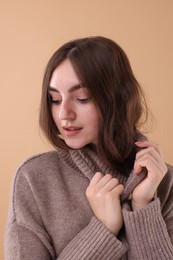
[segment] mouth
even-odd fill
[[[82,129],[82,127],[73,126],[69,126],[68,128],[68,126],[64,126],[63,129],[64,134],[67,136],[73,136],[78,134]]]

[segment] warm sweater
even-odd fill
[[[42,154],[31,158],[25,162],[18,170],[15,176],[10,207],[9,218],[5,239],[5,260],[48,260],[52,259],[67,260],[112,260],[117,259],[144,260],[161,259],[169,260],[173,259],[173,167],[168,165],[168,171],[161,183],[157,191],[155,199],[144,209],[139,210],[132,212],[126,200],[123,204],[123,212],[124,226],[116,238],[93,214],[85,195],[85,192],[90,180],[97,170],[105,174],[110,173],[115,177],[124,185],[128,184],[129,187],[124,191],[127,192],[137,180],[131,174],[128,178],[104,165],[94,152],[88,148],[84,148],[80,150],[60,151],[54,151]]]

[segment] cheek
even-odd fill
[[[53,106],[52,105],[51,111],[52,117],[56,125],[57,125],[59,120],[58,121],[59,118],[57,109]]]

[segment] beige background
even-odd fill
[[[109,37],[118,42],[125,50],[130,60],[136,76],[145,90],[150,107],[155,117],[153,128],[149,136],[161,145],[166,161],[173,164],[173,158],[172,154],[173,146],[172,134],[173,130],[173,123],[172,119],[173,109],[172,101],[173,91],[173,0],[72,0],[4,0],[0,0],[0,132],[0,195],[0,242],[2,246],[4,228],[6,221],[11,182],[16,168],[24,159],[34,154],[47,150],[51,148],[40,135],[38,124],[38,114],[42,77],[46,62],[55,49],[63,43],[74,38],[93,35],[101,35]],[[0,253],[0,259],[3,259],[3,250],[1,246]]]

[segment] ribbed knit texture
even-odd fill
[[[130,259],[139,259],[137,260],[149,259],[153,260],[158,259],[166,259],[164,260],[172,259],[172,253],[173,247],[168,234],[165,223],[161,214],[160,207],[160,203],[159,199],[157,199],[149,205],[147,209],[137,210],[138,211],[128,213],[127,211],[123,211],[125,226],[127,237],[128,242],[130,246],[129,250],[128,255]]]
[[[85,259],[100,259],[105,260],[118,259],[121,257],[122,253],[126,251],[124,246],[123,246],[121,242],[116,239],[113,234],[112,234],[94,217],[93,217],[89,225],[89,227],[88,225],[85,231],[85,229],[76,236],[76,239],[71,241],[66,248],[66,249],[61,255],[60,259],[66,260],[67,259],[75,260],[78,259],[84,260]],[[85,241],[83,241],[83,232],[85,235]]]
[[[53,259],[66,260],[132,260],[173,259],[173,169],[170,165],[169,170],[159,187],[157,193],[157,198],[144,209],[132,212],[129,206],[129,195],[142,178],[138,179],[131,173],[128,179],[120,173],[104,165],[94,152],[88,148],[84,148],[80,150],[71,150],[68,152],[50,152],[33,157],[22,164],[15,175],[9,212],[9,217],[5,239],[5,260],[49,260]],[[106,174],[110,173],[117,178],[125,187],[125,191],[122,197],[122,202],[124,223],[125,227],[117,238],[93,215],[85,195],[86,188],[97,170]]]

